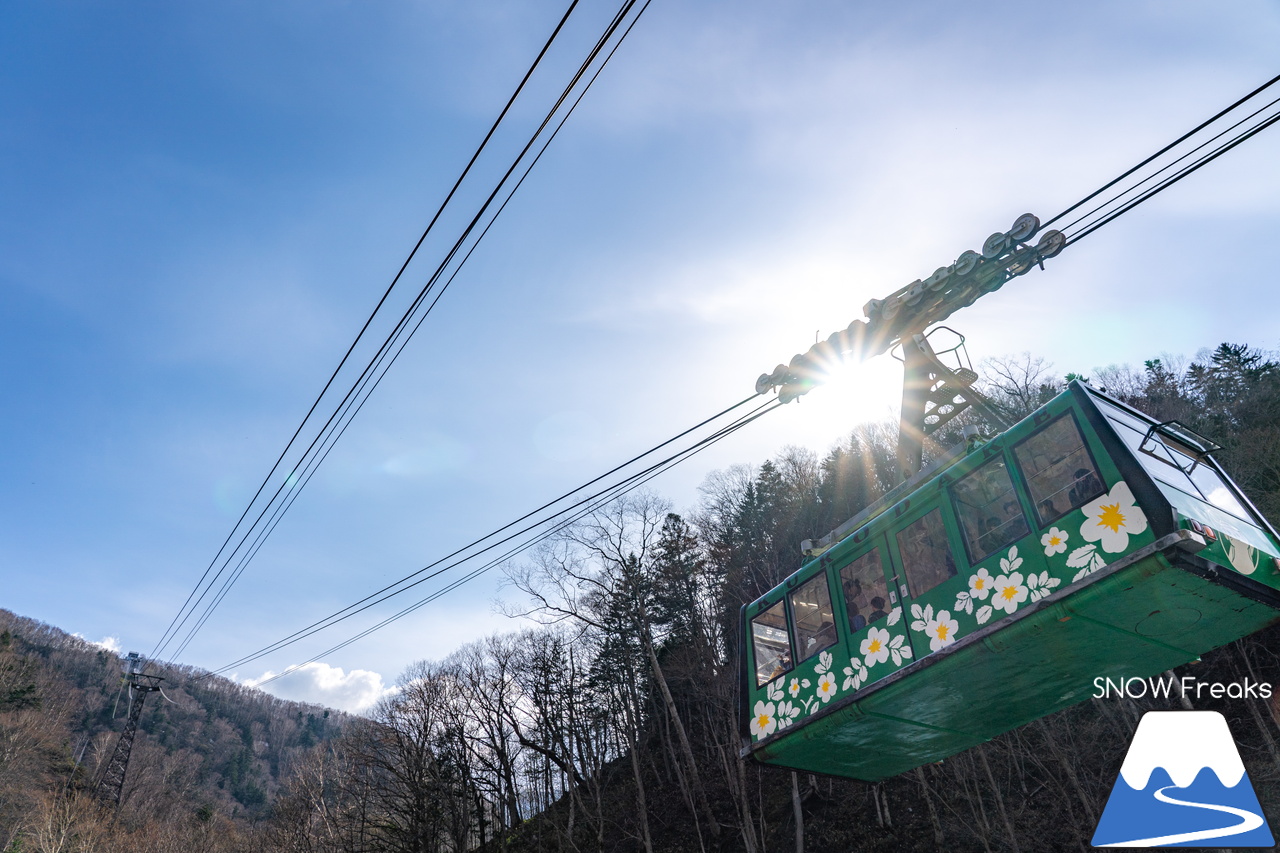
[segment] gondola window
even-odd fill
[[[784,603],[780,601],[752,620],[752,632],[755,660],[757,687],[761,686],[792,669],[790,642],[790,634],[787,623]]]
[[[940,511],[935,509],[897,533],[899,551],[907,578],[911,595],[917,597],[956,574],[956,567],[949,550],[946,534]]]
[[[1017,462],[1025,477],[1040,527],[1045,526],[1102,494],[1106,489],[1073,418],[1068,414],[1058,418],[1017,446],[1014,451]]]
[[[879,549],[874,549],[855,560],[841,570],[840,574],[850,631],[856,632],[887,617],[888,605],[888,593],[880,558]]]
[[[972,562],[977,563],[1026,535],[1029,530],[1008,470],[1002,459],[993,459],[958,481],[952,489],[954,504],[962,529],[968,554]]]
[[[1220,476],[1209,464],[1198,460],[1179,447],[1177,442],[1167,440],[1158,432],[1152,432],[1149,425],[1115,406],[1102,403],[1098,406],[1114,425],[1117,434],[1132,451],[1134,456],[1153,478],[1163,486],[1167,486],[1211,504],[1241,519],[1252,522],[1252,516],[1236,498]]]
[[[821,573],[799,587],[790,596],[795,627],[798,660],[803,661],[835,643],[837,638],[834,622],[834,614],[826,575]]]

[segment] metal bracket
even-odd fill
[[[1154,425],[1147,430],[1139,447],[1140,451],[1161,461],[1174,466],[1188,476],[1206,459],[1223,447],[1175,420],[1171,420]],[[1172,457],[1166,458],[1157,453],[1157,448],[1166,445],[1192,459],[1191,465],[1185,467],[1177,463]],[[1158,433],[1163,441],[1155,439]]]

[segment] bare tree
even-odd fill
[[[699,829],[717,838],[721,830],[710,804],[685,725],[657,654],[653,613],[655,589],[653,567],[654,553],[659,533],[669,513],[669,504],[648,492],[637,492],[617,499],[564,530],[530,564],[508,571],[509,580],[531,599],[528,615],[550,622],[569,620],[595,634],[603,645],[597,660],[606,660],[619,669],[625,682],[616,698],[622,703],[630,750],[637,751],[644,712],[640,693],[634,689],[637,673],[632,669],[646,668],[660,695],[676,741],[678,778]],[[643,783],[636,767],[637,785],[643,799]]]
[[[1020,420],[1033,412],[1061,391],[1062,383],[1050,374],[1052,365],[1043,358],[1025,352],[1018,356],[995,357],[984,360],[981,365],[982,389],[998,410],[1011,423]]]

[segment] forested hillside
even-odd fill
[[[779,851],[1086,850],[1124,752],[1143,710],[1192,707],[1225,713],[1265,811],[1280,820],[1280,689],[1267,701],[1177,697],[1088,701],[941,762],[874,785],[748,765],[740,760],[737,679],[738,610],[800,566],[800,541],[822,536],[897,484],[894,428],[862,426],[823,457],[794,447],[755,467],[739,466],[708,477],[698,506],[681,516],[655,493],[632,492],[549,540],[531,558],[506,570],[516,608],[544,624],[463,646],[443,661],[421,662],[401,675],[399,689],[365,718],[343,720],[219,682],[174,677],[174,691],[148,711],[130,784],[117,828],[93,822],[79,793],[102,751],[119,680],[117,660],[59,632],[8,616],[0,660],[0,827],[12,850],[262,849],[288,851]],[[1280,364],[1268,353],[1227,343],[1187,365],[1169,358],[1096,372],[1089,381],[1162,419],[1177,419],[1223,444],[1219,459],[1267,516],[1280,519]],[[1280,631],[1271,629],[1213,653],[1185,669],[1200,681],[1280,683]],[[1014,419],[1029,413],[1063,387],[1041,363],[1030,357],[985,365],[991,397]],[[41,834],[63,816],[83,834],[57,847]],[[150,838],[184,838],[168,849]]]
[[[339,712],[284,700],[187,667],[149,665],[147,672],[164,677],[163,692],[146,698],[125,782],[118,821],[94,799],[93,788],[129,713],[119,657],[58,629],[0,609],[0,846],[5,852],[62,850],[216,851],[249,849],[254,827],[266,816],[283,780],[310,748],[340,736],[347,717]]]

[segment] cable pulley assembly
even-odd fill
[[[777,388],[780,402],[790,402],[823,382],[833,366],[847,360],[861,361],[882,353],[904,339],[950,316],[953,312],[1002,287],[1007,282],[1058,254],[1066,245],[1066,237],[1058,230],[1046,230],[1034,246],[1029,241],[1040,229],[1040,220],[1029,212],[1017,218],[1010,230],[992,234],[984,243],[981,252],[966,250],[950,265],[939,268],[925,280],[917,279],[886,297],[869,301],[863,308],[866,320],[854,320],[848,327],[815,344],[808,352],[795,355],[787,366],[780,364],[770,373],[761,375],[754,386],[758,395]]]

